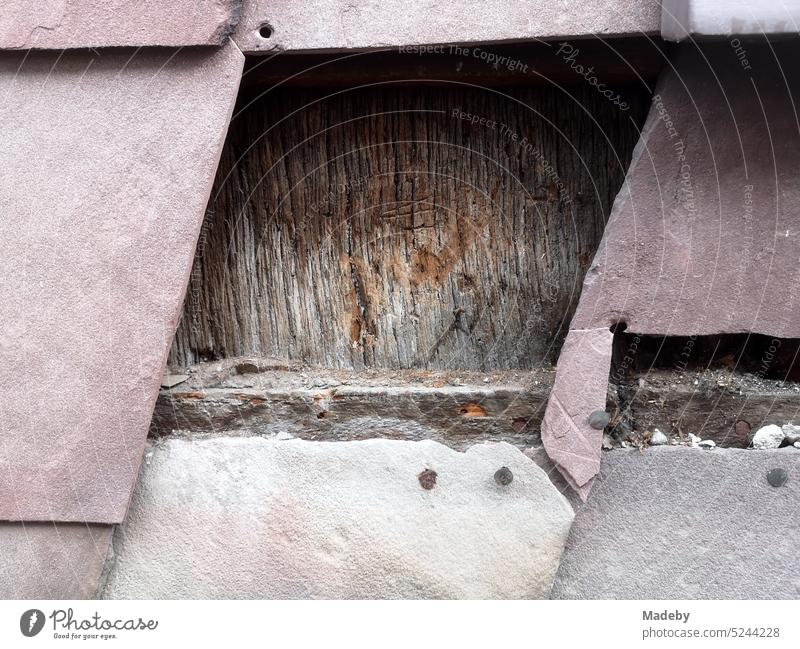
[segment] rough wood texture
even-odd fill
[[[150,433],[152,437],[177,436],[201,437],[219,435],[271,435],[286,433],[308,440],[335,441],[380,438],[411,440],[432,439],[461,450],[481,441],[506,441],[522,448],[540,445],[539,427],[552,382],[552,369],[530,372],[510,371],[479,375],[469,372],[373,371],[292,370],[256,359],[229,359],[225,361],[192,368],[189,380],[170,389],[163,389],[157,402]]]
[[[555,375],[554,369],[494,372],[489,374],[459,371],[311,370],[294,367],[273,359],[235,358],[189,367],[186,381],[160,392],[150,430],[150,437],[182,436],[199,437],[222,435],[273,435],[283,432],[308,440],[341,441],[378,437],[409,440],[432,439],[460,450],[485,440],[505,441],[524,449],[541,446],[540,427]],[[607,430],[615,439],[644,445],[655,427],[671,436],[673,443],[689,444],[688,432],[714,441],[721,447],[747,448],[753,432],[765,424],[800,423],[800,385],[720,369],[683,371],[659,369],[632,373],[610,384],[608,411],[614,416]]]
[[[302,90],[274,91],[245,108],[232,124],[171,356],[173,366],[234,356],[263,355],[332,368],[519,369],[536,367],[554,357],[575,306],[583,277],[601,235],[609,207],[622,182],[647,101],[641,90],[621,91],[632,107],[624,112],[589,86],[497,90],[433,86],[413,89],[386,88],[341,91],[329,97]],[[453,114],[458,109],[495,123],[474,124]]]

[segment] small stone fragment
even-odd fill
[[[714,448],[715,448],[716,444],[713,440],[700,440],[697,445],[702,448],[706,450],[710,450]]]
[[[753,449],[774,449],[779,447],[783,441],[784,437],[784,433],[779,426],[773,424],[762,427],[758,430],[754,436],[752,442]]]
[[[418,476],[419,482],[423,489],[430,490],[434,488],[436,484],[437,479],[437,475],[436,471],[429,469],[424,469]]]
[[[602,443],[602,448],[606,450],[610,450],[614,448],[615,444],[614,443],[614,439],[609,435],[604,433]]]
[[[800,441],[795,441],[797,442],[794,442],[793,446],[797,448],[800,448]]]
[[[776,488],[781,487],[787,482],[788,478],[788,474],[785,469],[780,468],[776,468],[771,470],[767,474],[767,479],[770,485]]]
[[[171,388],[184,382],[188,380],[190,376],[181,374],[166,374],[162,376],[161,387],[164,388]]]
[[[608,424],[610,420],[610,415],[606,411],[600,410],[596,410],[591,413],[588,418],[588,422],[591,427],[597,430],[601,430],[605,428]]]
[[[654,446],[659,446],[668,444],[669,441],[667,436],[663,432],[656,428],[653,432],[650,439],[650,444]]]
[[[697,448],[699,447],[699,443],[703,440],[701,438],[689,432],[688,436],[692,447]]]
[[[788,443],[793,444],[800,441],[800,426],[798,426],[788,423],[781,427],[784,436]]]
[[[503,466],[495,472],[494,477],[495,481],[502,486],[506,486],[510,484],[513,480],[513,474],[508,467]]]
[[[750,424],[746,421],[742,420],[738,420],[735,424],[734,429],[734,434],[736,442],[744,446],[748,445],[750,441],[749,436],[750,436],[751,428]]]

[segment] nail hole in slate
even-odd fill
[[[620,321],[613,324],[609,327],[610,332],[614,334],[624,332],[627,328],[627,323],[623,321]]]
[[[271,37],[273,33],[273,29],[271,25],[267,24],[263,24],[259,29],[259,34],[262,38],[267,39]]]

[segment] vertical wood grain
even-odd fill
[[[632,107],[622,112],[590,87],[507,89],[500,91],[447,83],[416,88],[387,87],[319,92],[296,89],[270,92],[241,112],[233,121],[215,185],[170,363],[177,366],[230,356],[263,355],[332,368],[525,369],[553,361],[577,301],[583,276],[598,244],[613,199],[621,186],[648,100],[639,90],[622,91]],[[453,115],[455,108],[495,122],[495,126],[470,123]]]

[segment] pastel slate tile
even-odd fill
[[[800,516],[800,451],[790,448],[767,451],[719,448],[709,451],[684,447],[660,447],[641,452],[637,449],[604,452],[602,466],[588,502],[578,510],[551,594],[556,599],[797,599],[800,595]],[[776,467],[787,471],[788,479],[782,487],[771,486],[766,475]]]
[[[115,534],[116,561],[110,570],[105,599],[168,598],[540,598],[548,595],[573,516],[572,507],[547,478],[546,473],[514,446],[501,442],[476,445],[461,453],[432,441],[412,442],[377,439],[353,442],[314,442],[253,437],[190,441],[174,439],[150,447],[127,519]],[[504,466],[511,474],[511,481],[501,485],[494,475]]]
[[[96,595],[107,557],[112,536],[112,526],[71,523],[16,523],[0,522],[0,599],[89,599]]]
[[[502,0],[468,0],[460,2],[442,2],[434,0],[366,0],[356,3],[339,0],[248,0],[244,5],[242,17],[233,39],[246,52],[321,50],[339,50],[351,48],[379,48],[420,44],[505,41],[598,35],[614,35],[658,33],[660,28],[660,3],[656,0],[630,0],[621,4],[618,0],[564,1],[557,3],[540,0],[509,2]]]
[[[682,336],[748,332],[781,337],[800,337],[800,320],[795,316],[800,303],[800,268],[795,264],[800,237],[800,190],[795,177],[800,163],[800,136],[794,107],[799,100],[800,69],[788,63],[797,56],[794,43],[773,44],[753,43],[748,46],[757,77],[744,69],[728,44],[679,45],[672,65],[663,74],[625,182],[615,202],[600,248],[586,277],[581,300],[571,326],[580,329],[607,326],[623,320],[629,333]]]
[[[576,491],[583,496],[589,491],[584,488],[599,469],[600,459],[597,450],[601,447],[603,431],[589,425],[589,416],[595,411],[605,409],[612,348],[613,335],[608,328],[590,330],[572,330],[568,333],[560,354],[555,380],[542,424],[542,442],[549,456]]]
[[[191,267],[193,253],[241,75],[243,56],[234,44],[218,50],[166,50],[0,54],[0,131],[5,139],[0,151],[0,277],[0,520],[118,522],[123,519],[139,465],[146,434]]]
[[[616,199],[597,254],[585,278],[580,301],[571,324],[571,330],[598,330],[623,322],[630,333],[672,336],[685,336],[748,332],[788,338],[800,337],[800,320],[795,316],[800,305],[800,268],[796,262],[800,233],[800,187],[795,180],[800,163],[800,139],[795,110],[800,71],[788,63],[797,54],[793,43],[749,43],[749,57],[760,72],[754,77],[745,70],[728,43],[678,46],[673,61],[660,78],[652,105],[623,186]],[[576,432],[561,440],[554,462],[585,498],[590,487],[585,470],[598,467],[601,439],[595,435],[591,462],[585,453],[564,453],[562,447],[581,445],[586,437]],[[578,397],[586,366],[568,356],[559,361],[558,373],[566,387],[555,386],[547,411],[556,407],[564,392]],[[548,453],[553,446],[553,419],[545,420],[543,436]],[[597,384],[585,398],[597,404],[605,399],[606,388]],[[579,418],[565,417],[572,420],[576,431],[581,430]]]
[[[233,30],[240,16],[242,0],[102,0],[4,0],[0,21],[0,49],[66,49],[129,46],[127,47],[212,45],[222,45]]]

